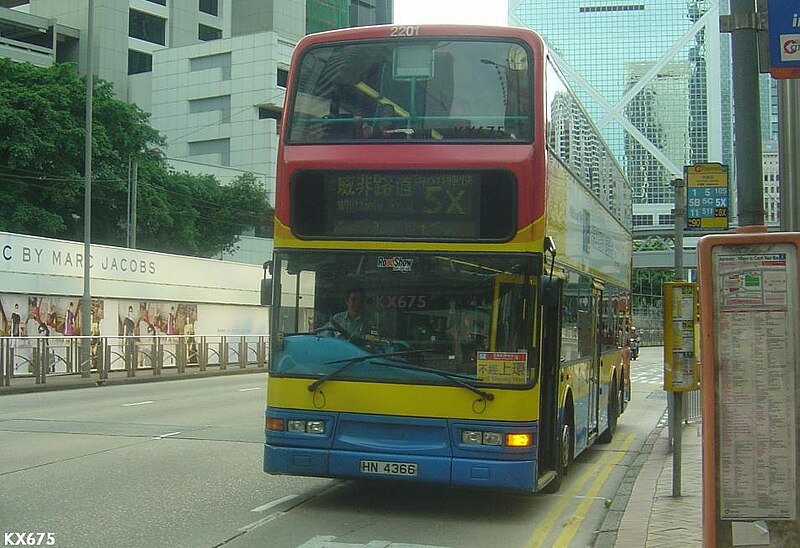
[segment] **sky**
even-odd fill
[[[394,0],[394,24],[448,23],[464,23],[494,25],[508,25],[508,0]]]

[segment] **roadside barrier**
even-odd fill
[[[696,390],[694,391],[684,392],[682,404],[683,416],[683,420],[685,424],[693,422],[698,422],[702,420],[701,399],[701,390]]]
[[[178,374],[185,373],[188,366],[203,371],[212,368],[222,371],[231,368],[265,368],[269,349],[268,337],[264,335],[210,336],[182,335],[147,335],[149,336],[48,337],[42,336],[20,337],[0,337],[0,386],[10,386],[15,378],[35,378],[35,384],[45,384],[49,376],[90,376],[99,380],[106,380],[111,371],[125,371],[128,378],[144,374],[159,375],[166,368],[174,368]]]

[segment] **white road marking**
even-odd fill
[[[318,535],[298,547],[299,548],[357,548],[361,547],[366,548],[390,548],[394,547],[401,548],[447,548],[441,546],[401,543],[397,543],[386,540],[373,540],[365,544],[335,542],[337,537],[330,535]]]
[[[257,390],[261,390],[261,387],[253,387],[255,388],[250,388],[238,389],[239,392],[252,391]]]
[[[257,521],[245,526],[238,529],[238,531],[243,532],[248,532],[268,522],[278,518],[286,514],[284,512],[276,512]]]
[[[181,433],[180,431],[176,431],[178,432],[173,432],[160,435],[152,438],[152,439],[156,440],[157,439],[162,439],[168,437],[177,435]]]
[[[605,501],[607,497],[596,496],[576,495],[567,495],[559,493],[556,493],[552,496],[557,497],[567,497],[575,499],[589,499]]]
[[[154,401],[150,400],[146,401],[144,401],[132,403],[123,404],[123,406],[134,406],[150,404],[155,403]]]
[[[255,508],[250,511],[253,512],[262,512],[268,509],[278,505],[282,503],[293,499],[297,497],[297,495],[289,495],[276,500],[271,502]]]

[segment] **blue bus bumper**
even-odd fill
[[[466,487],[531,492],[535,490],[537,474],[536,445],[524,448],[466,445],[461,443],[461,433],[464,429],[529,431],[536,432],[536,423],[513,424],[503,423],[476,423],[471,421],[347,415],[329,414],[331,429],[327,435],[314,437],[268,431],[264,452],[264,471],[273,474],[375,480],[406,481]]]

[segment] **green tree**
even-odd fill
[[[116,99],[110,83],[96,78],[93,94],[92,242],[124,246],[127,233],[128,181],[129,159],[137,160],[139,167],[137,248],[203,256],[233,249],[241,231],[254,228],[263,234],[272,221],[272,210],[266,199],[265,191],[253,175],[241,176],[229,186],[222,186],[213,176],[171,172],[161,151],[165,140],[148,123],[149,115],[136,106]],[[0,226],[0,230],[81,241],[83,237],[85,108],[85,81],[71,64],[60,64],[44,68],[0,58]]]
[[[235,248],[237,235],[246,230],[254,229],[257,236],[271,236],[273,210],[267,200],[263,183],[253,175],[248,173],[238,176],[229,186],[221,186],[213,176],[171,172],[163,178],[150,178],[150,182],[139,186],[137,244],[141,242],[141,247],[174,253],[185,253],[201,256],[210,256],[224,250],[230,252]],[[170,204],[169,208],[164,206],[166,199]]]

